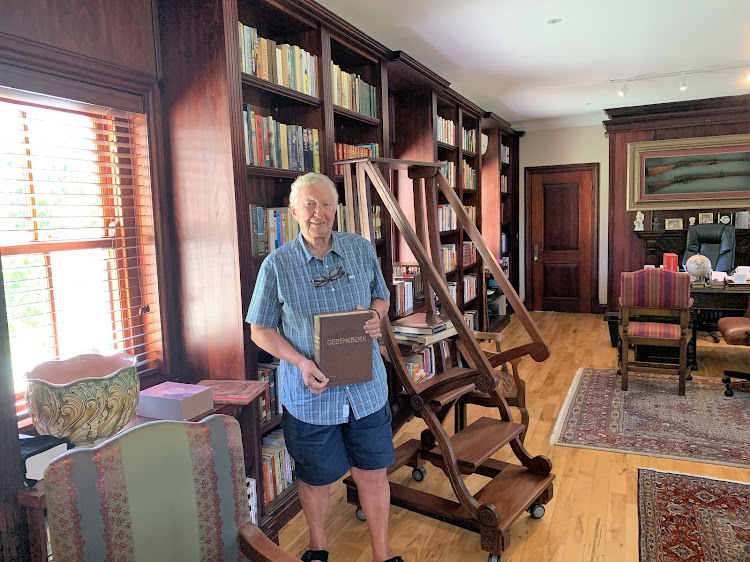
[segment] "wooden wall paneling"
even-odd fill
[[[235,182],[244,183],[244,153],[239,163],[241,122],[239,73],[236,53],[237,37],[236,3],[229,0],[213,3],[190,0],[178,3],[163,0],[159,6],[164,88],[165,126],[171,163],[171,197],[174,219],[176,287],[181,314],[182,366],[195,378],[244,379],[243,321],[241,307],[238,236],[235,200]]]
[[[610,145],[609,240],[608,311],[616,311],[620,290],[620,272],[641,269],[646,262],[643,246],[633,231],[634,211],[626,211],[627,145],[631,142],[726,135],[731,134],[745,134],[750,132],[750,95],[720,98],[606,110],[609,120],[604,122]],[[697,216],[699,209],[686,211]],[[648,221],[652,214],[646,213]],[[650,230],[650,223],[644,227]]]
[[[489,129],[483,132],[488,136],[488,144],[486,152],[481,156],[482,164],[482,175],[481,212],[483,219],[480,230],[489,250],[498,258],[501,254],[500,238],[501,230],[501,224],[503,213],[500,186],[500,164],[499,160],[500,134],[498,129]]]
[[[151,0],[69,0],[62,2],[51,0],[28,0],[21,2],[0,2],[0,32],[59,49],[155,75],[156,65]]]

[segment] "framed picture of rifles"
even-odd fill
[[[735,208],[747,207],[747,202],[750,198],[750,134],[638,142],[628,143],[627,182],[627,210],[664,210],[668,209]]]

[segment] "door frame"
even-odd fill
[[[599,246],[600,224],[599,216],[600,162],[576,164],[524,167],[524,186],[525,246],[524,250],[525,258],[524,270],[525,274],[525,306],[532,311],[533,279],[532,254],[532,229],[531,218],[532,200],[531,179],[533,175],[553,173],[578,172],[586,171],[591,172],[592,178],[591,211],[591,227],[592,232],[591,249],[591,269],[590,273],[591,293],[591,300],[590,307],[591,313],[599,313],[602,307],[599,303],[598,289],[599,281]]]

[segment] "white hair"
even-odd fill
[[[299,198],[300,190],[304,187],[312,185],[325,185],[329,187],[332,193],[334,199],[334,203],[338,204],[339,199],[338,192],[335,185],[332,180],[323,174],[311,172],[300,176],[292,183],[289,197],[290,205],[296,208]]]

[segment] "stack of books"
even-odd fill
[[[427,345],[457,334],[455,328],[450,320],[446,320],[437,315],[428,322],[426,313],[417,313],[397,320],[392,327],[396,340],[407,342],[421,343]]]

